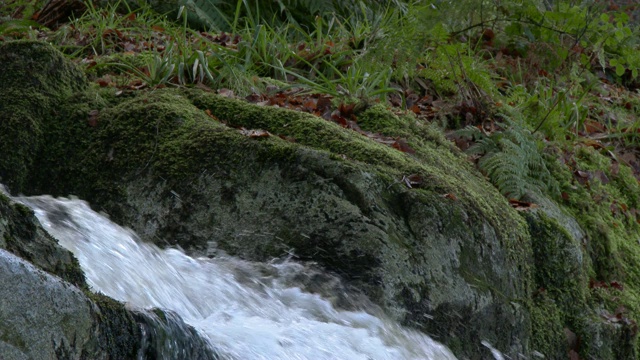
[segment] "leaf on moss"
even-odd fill
[[[417,174],[410,174],[412,175],[403,176],[401,180],[409,188],[421,188],[424,182],[423,177]]]
[[[448,193],[443,195],[443,198],[449,199],[455,201],[459,200],[458,199],[457,196],[452,193]]]
[[[538,205],[530,202],[521,201],[516,199],[509,199],[509,203],[515,210],[520,211],[527,211],[538,207]]]
[[[96,127],[98,125],[99,115],[99,111],[94,109],[89,112],[87,120],[87,124],[92,127]]]
[[[265,130],[257,129],[252,129],[240,128],[240,133],[245,136],[252,138],[259,138],[268,137],[272,135],[272,134]]]

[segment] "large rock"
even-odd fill
[[[3,285],[0,289],[2,300],[0,307],[0,351],[3,359],[51,359],[60,358],[77,359],[81,358],[104,359],[119,355],[128,358],[135,357],[138,347],[135,340],[141,336],[132,318],[128,327],[130,346],[123,348],[109,348],[108,345],[124,345],[100,342],[107,337],[100,337],[99,327],[100,310],[81,290],[37,268],[33,265],[5,250],[0,250],[0,280]]]
[[[207,343],[179,318],[169,316],[165,322],[154,320],[155,316],[129,311],[120,303],[101,295],[90,292],[77,260],[43,229],[30,209],[8,199],[0,187],[0,281],[3,285],[0,289],[2,302],[0,306],[0,352],[2,359],[93,358],[129,358],[180,350],[194,358],[213,358]],[[43,42],[4,42],[0,47],[0,62],[4,65],[0,76],[0,154],[0,179],[16,191],[22,191],[37,154],[48,136],[43,130],[55,118],[58,106],[74,93],[86,88],[87,82],[83,74],[59,52]],[[166,335],[169,331],[175,334],[182,333],[188,341],[177,343]],[[64,152],[67,146],[61,142],[58,150]]]
[[[3,300],[0,309],[0,352],[4,358],[19,359],[37,358],[42,359],[53,359],[63,354],[78,358],[84,349],[89,353],[96,353],[95,347],[91,349],[92,308],[91,303],[81,291],[48,274],[22,259],[5,250],[0,250],[0,280],[3,285],[0,289],[0,295]],[[44,308],[49,311],[37,311]]]
[[[123,224],[133,227],[143,238],[162,244],[178,244],[192,251],[209,252],[224,251],[250,259],[268,259],[294,253],[300,260],[315,261],[357,286],[398,319],[418,327],[448,343],[458,354],[479,359],[488,353],[479,340],[486,340],[510,354],[527,353],[530,333],[526,304],[531,285],[530,242],[524,221],[507,203],[437,131],[408,117],[398,117],[377,106],[359,115],[361,126],[393,136],[406,137],[416,154],[405,153],[311,115],[274,108],[265,108],[195,90],[165,90],[127,94],[120,99],[102,89],[99,97],[89,92],[74,95],[56,106],[57,116],[40,119],[41,128],[47,139],[31,167],[26,169],[29,181],[22,189],[32,193],[75,194],[89,200]],[[274,135],[264,138],[253,138],[236,127],[267,130]],[[97,125],[87,121],[90,110],[99,110]],[[410,176],[419,183],[410,189],[402,178]],[[37,46],[23,42],[24,47],[38,52]]]
[[[539,350],[551,358],[565,357],[570,350],[594,353],[603,358],[632,356],[635,339],[632,320],[622,317],[628,324],[614,323],[603,310],[612,296],[597,300],[588,289],[591,264],[583,249],[585,225],[575,223],[565,211],[550,206],[522,217],[507,202],[436,129],[409,116],[396,116],[378,105],[358,114],[358,123],[363,129],[408,141],[405,153],[319,118],[298,112],[257,106],[197,90],[156,89],[150,93],[132,92],[116,97],[110,89],[87,89],[59,101],[52,116],[37,118],[42,140],[33,158],[24,154],[24,168],[16,177],[4,172],[16,187],[30,193],[76,194],[109,213],[115,220],[136,230],[144,239],[163,245],[178,245],[192,252],[213,256],[220,251],[256,260],[292,255],[301,260],[310,260],[340,275],[351,286],[358,287],[400,321],[419,328],[448,344],[459,357],[473,359],[488,358],[489,350],[480,344],[484,340],[512,357],[532,355]],[[572,349],[571,334],[598,345]],[[19,53],[40,52],[40,45],[21,43]],[[269,136],[251,136],[250,129],[269,131]],[[38,106],[37,99],[21,105],[30,108]]]
[[[44,42],[19,42],[5,42],[0,45],[0,63],[3,69],[0,73],[0,102],[2,111],[0,111],[0,133],[2,137],[0,144],[0,181],[15,191],[21,191],[28,173],[43,140],[42,121],[55,115],[58,104],[74,92],[85,88],[87,83],[83,74],[59,52]]]

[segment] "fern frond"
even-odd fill
[[[479,155],[496,153],[500,151],[500,146],[492,137],[485,137],[478,140],[466,151],[470,154],[474,154]]]
[[[476,142],[468,149],[466,153],[482,155],[478,162],[478,167],[500,191],[504,195],[511,198],[520,199],[528,193],[540,193],[544,191],[555,193],[558,187],[546,166],[544,158],[532,133],[523,127],[516,121],[511,120],[505,113],[501,115],[507,121],[496,124],[503,130],[495,132],[489,135],[485,134],[476,127],[469,126],[456,132],[457,135],[472,139]]]
[[[469,125],[465,127],[456,131],[455,134],[458,136],[473,140],[477,140],[487,137],[475,126]]]

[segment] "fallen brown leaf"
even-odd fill
[[[99,111],[94,109],[89,112],[87,120],[87,124],[92,127],[96,127],[98,125],[99,115]]]
[[[533,203],[522,201],[515,199],[509,199],[510,204],[515,210],[520,211],[527,211],[538,207],[538,205]]]
[[[245,136],[252,138],[258,138],[267,137],[272,136],[270,135],[272,134],[267,131],[259,129],[250,129],[240,128],[240,133]]]

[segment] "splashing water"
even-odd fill
[[[134,233],[113,223],[105,217],[92,211],[86,202],[40,196],[16,199],[33,208],[44,227],[78,258],[92,289],[139,308],[157,307],[174,311],[195,328],[224,356],[233,359],[391,359],[455,359],[454,355],[445,347],[421,333],[404,328],[381,315],[375,316],[363,311],[348,311],[334,307],[328,299],[316,294],[305,292],[290,280],[308,270],[304,265],[289,261],[273,264],[252,263],[229,257],[194,259],[175,249],[162,250],[152,245],[141,242]]]

